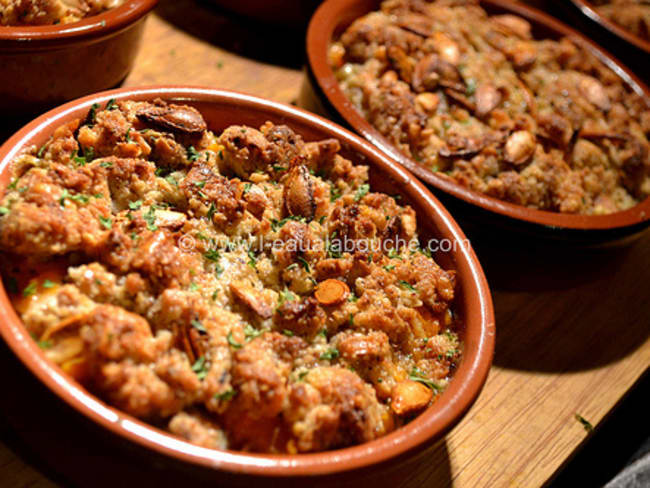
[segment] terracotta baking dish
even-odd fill
[[[190,104],[200,110],[212,130],[219,131],[232,124],[248,124],[256,127],[267,121],[289,125],[308,141],[334,137],[341,141],[344,156],[371,166],[370,188],[402,196],[404,202],[411,204],[417,212],[421,239],[448,239],[459,243],[451,251],[434,256],[443,267],[456,269],[458,282],[456,308],[463,325],[464,357],[448,388],[428,410],[404,427],[380,439],[351,448],[307,455],[259,455],[206,449],[186,443],[105,404],[63,373],[57,366],[46,360],[40,349],[31,338],[11,306],[4,288],[0,289],[0,333],[17,356],[43,383],[80,413],[125,440],[207,471],[218,482],[270,482],[271,477],[283,477],[294,481],[304,478],[343,477],[347,480],[370,472],[381,477],[400,476],[400,470],[425,456],[429,447],[462,418],[477,397],[486,379],[493,355],[495,328],[491,296],[481,267],[472,249],[461,244],[466,237],[451,216],[431,193],[407,171],[357,136],[324,119],[296,108],[237,93],[209,89],[178,87],[153,87],[107,91],[69,103],[47,113],[25,126],[0,148],[0,188],[5,189],[9,179],[8,165],[15,156],[27,147],[44,143],[55,128],[73,119],[85,117],[93,103],[105,104],[110,99],[152,100],[158,97]]]
[[[537,239],[542,238],[582,245],[601,244],[609,242],[626,242],[650,225],[650,197],[629,210],[601,216],[571,215],[533,209],[496,199],[463,187],[444,175],[427,170],[399,151],[365,120],[343,93],[327,60],[327,51],[332,39],[339,35],[357,18],[379,8],[380,0],[327,0],[315,13],[308,28],[307,41],[308,64],[306,81],[300,96],[299,105],[342,119],[356,131],[433,188],[437,195],[459,220],[470,229],[488,229],[492,235],[496,228]],[[556,38],[567,36],[591,51],[618,74],[639,94],[644,94],[650,104],[650,91],[645,84],[611,55],[573,29],[534,8],[507,0],[482,0],[481,5],[491,14],[513,13],[526,19],[532,24],[534,38]]]
[[[316,8],[321,2],[321,0],[249,0],[245,1],[229,0],[210,0],[215,4],[223,8],[241,15],[263,22],[276,23],[288,26],[303,28]]]
[[[650,41],[649,41],[637,36],[623,27],[613,22],[599,13],[591,2],[587,0],[571,0],[574,5],[586,16],[601,27],[609,31],[648,54],[650,54]]]
[[[74,23],[42,26],[0,26],[0,110],[20,115],[37,113],[59,104],[87,94],[117,86],[131,70],[140,44],[146,16],[155,6],[158,0],[129,0],[119,7]]]

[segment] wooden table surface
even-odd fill
[[[589,433],[575,417],[578,413],[596,427],[650,366],[650,292],[650,233],[629,247],[599,251],[569,251],[555,248],[519,246],[517,242],[474,242],[492,288],[497,320],[497,341],[494,365],[481,396],[462,422],[438,444],[434,454],[403,484],[407,486],[499,487],[504,486],[538,487],[547,484],[589,437]],[[166,83],[192,84],[239,90],[282,102],[295,102],[302,83],[303,33],[253,24],[191,0],[164,0],[148,21],[143,46],[126,86]],[[130,469],[160,483],[164,467],[142,472],[145,468],[131,466],[127,453],[101,445],[83,445],[85,425],[54,401],[3,346],[0,363],[13,395],[4,395],[0,405],[0,478],[2,487],[113,486]]]

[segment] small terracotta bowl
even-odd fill
[[[647,54],[650,54],[650,41],[644,39],[638,36],[626,29],[622,26],[617,24],[600,14],[589,0],[571,0],[574,5],[586,16],[601,27],[621,38]]]
[[[158,0],[128,0],[122,5],[103,13],[74,23],[42,26],[0,26],[0,112],[21,115],[34,115],[59,104],[93,92],[117,86],[131,70],[140,44],[146,16],[155,6]]]
[[[294,455],[267,455],[206,449],[185,442],[109,406],[88,392],[49,361],[29,335],[10,303],[4,288],[0,288],[0,333],[9,346],[26,366],[51,390],[81,414],[123,439],[181,462],[186,466],[209,472],[210,478],[223,483],[261,483],[269,486],[280,477],[291,481],[309,479],[311,483],[329,478],[353,478],[365,474],[398,476],[405,463],[421,460],[436,441],[461,419],[476,399],[486,379],[493,355],[495,328],[491,296],[481,267],[471,247],[460,245],[466,238],[455,221],[432,194],[406,170],[358,137],[333,123],[297,108],[238,93],[210,89],[179,87],[153,87],[147,88],[112,90],[71,102],[45,114],[24,127],[0,148],[0,188],[5,189],[9,179],[8,165],[13,158],[27,147],[42,145],[57,127],[74,119],[85,117],[93,102],[103,105],[110,99],[152,100],[158,98],[193,105],[202,113],[210,129],[218,132],[232,124],[245,124],[258,127],[268,120],[280,124],[287,124],[307,140],[335,138],[341,142],[343,155],[355,162],[370,165],[371,189],[401,195],[404,202],[412,205],[418,216],[420,239],[437,238],[459,243],[447,252],[435,254],[435,258],[443,268],[456,270],[458,283],[455,309],[464,326],[461,335],[464,346],[463,358],[448,388],[432,406],[407,425],[379,439],[355,447],[312,454]]]
[[[239,0],[210,0],[215,4],[227,10],[256,20],[261,22],[281,24],[287,26],[304,28],[306,24],[321,0],[247,0],[243,1]]]
[[[327,0],[315,13],[308,28],[307,39],[308,64],[306,81],[299,99],[300,105],[342,119],[356,131],[437,191],[437,195],[442,201],[463,224],[480,232],[487,228],[492,235],[499,231],[514,232],[519,236],[528,236],[536,240],[540,238],[580,245],[597,245],[614,242],[626,242],[650,225],[650,197],[629,210],[601,216],[572,215],[533,209],[503,201],[465,188],[450,178],[428,170],[400,152],[373,127],[344,95],[328,62],[327,47],[356,19],[379,8],[380,0]],[[642,95],[650,102],[650,91],[646,85],[611,55],[573,29],[534,8],[507,0],[482,0],[481,5],[491,14],[509,13],[521,16],[532,24],[534,38],[553,38],[568,37],[594,54],[621,77],[633,90]]]

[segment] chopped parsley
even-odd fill
[[[256,329],[249,324],[244,325],[244,331],[246,340],[251,340],[259,336],[264,332],[261,331]]]
[[[358,189],[356,193],[354,198],[355,202],[359,202],[364,196],[368,194],[370,188],[368,184],[362,184]]]
[[[157,230],[158,228],[156,224],[155,223],[155,210],[154,205],[150,206],[148,211],[144,214],[143,218],[147,224],[147,229],[153,232]]]
[[[47,289],[52,288],[57,284],[47,278],[43,283],[42,286]]]
[[[105,110],[113,110],[117,108],[117,106],[115,98],[110,98],[112,99],[109,99],[105,107]]]
[[[35,294],[37,287],[37,286],[36,282],[31,282],[24,288],[22,293],[24,297],[28,297]]]
[[[417,291],[415,287],[411,284],[408,282],[404,280],[399,280],[398,283],[405,288],[409,289],[409,290],[414,292]]]
[[[193,147],[195,146],[189,146],[187,149],[187,157],[189,161],[197,161],[200,156],[200,153]]]
[[[207,376],[208,370],[206,364],[206,360],[204,356],[200,356],[196,361],[191,367],[192,371],[196,373],[198,379],[203,380]]]
[[[129,202],[129,209],[133,210],[137,210],[141,208],[143,202],[141,201],[143,200],[137,200],[133,202]]]
[[[271,226],[273,231],[276,231],[282,227],[288,222],[293,220],[294,221],[304,222],[304,217],[300,216],[296,216],[292,215],[287,217],[280,220],[272,219],[270,220]]]
[[[341,243],[338,239],[336,242],[332,242],[337,238],[337,233],[335,230],[326,242],[326,248],[329,258],[341,258],[342,254],[341,249]]]
[[[303,267],[307,273],[310,273],[310,266],[308,262],[302,257],[297,257],[297,259]]]
[[[15,190],[17,185],[18,185],[18,178],[14,178],[7,186],[7,190]]]
[[[218,262],[219,261],[221,257],[219,252],[215,250],[211,249],[204,253],[204,257],[209,260],[214,262]]]
[[[330,348],[325,352],[320,355],[320,359],[323,360],[333,360],[338,358],[340,354],[339,353],[338,349],[334,348]]]
[[[51,341],[44,340],[42,341],[38,341],[37,344],[41,349],[48,349],[52,347],[52,345]]]
[[[39,149],[37,153],[37,156],[39,159],[42,158],[46,148],[46,144],[43,144]]]
[[[418,368],[414,367],[411,371],[408,378],[413,381],[421,383],[433,390],[438,391],[443,390],[440,386],[432,380],[426,377],[424,373],[420,370]]]
[[[244,188],[243,193],[245,195],[249,192],[252,186],[253,185],[249,182],[248,182],[244,184]]]
[[[111,168],[113,165],[113,163],[109,161],[104,161],[100,163],[100,167],[107,168]]]
[[[216,210],[214,205],[215,204],[211,202],[207,214],[207,218],[211,220]]]
[[[231,389],[225,391],[221,393],[214,394],[214,398],[221,401],[227,401],[231,399],[236,395],[236,391],[235,390],[231,388]]]
[[[285,288],[284,290],[280,292],[280,295],[278,303],[278,307],[282,306],[285,302],[290,301],[296,300],[296,297],[292,292]]]
[[[236,342],[232,336],[232,331],[230,331],[227,336],[227,340],[230,345],[231,346],[235,349],[240,349],[242,346],[243,345],[237,342]]]
[[[253,268],[253,269],[257,269],[256,267],[257,259],[255,256],[255,255],[251,249],[249,248],[247,252],[247,254],[249,258],[249,260],[247,264]]]
[[[99,107],[99,103],[93,103],[88,113],[87,118],[87,124],[91,126],[95,124],[96,122],[96,112]]]
[[[76,166],[84,166],[87,162],[85,157],[84,156],[74,155],[73,158],[74,162],[78,165]]]
[[[126,133],[125,137],[125,141],[128,143],[132,143],[133,141],[130,135],[132,129],[130,126]]]
[[[286,171],[287,169],[286,167],[278,165],[273,165],[272,168],[274,171],[279,172]]]
[[[9,213],[11,211],[6,207],[0,207],[0,215],[5,215]]]
[[[285,336],[289,337],[293,337],[294,335],[293,331],[286,329],[285,328],[282,332]]]
[[[202,180],[204,181],[197,182],[193,182],[194,186],[201,189],[205,187],[206,183],[206,180]]]
[[[333,185],[330,188],[330,202],[334,202],[342,196],[341,193],[340,189]]]
[[[473,79],[468,79],[467,82],[466,90],[466,94],[469,96],[473,95],[476,91],[477,85],[476,86],[476,81]]]
[[[202,333],[207,333],[207,331],[201,322],[197,319],[193,319],[191,322],[191,326],[197,330]]]
[[[166,181],[173,186],[178,186],[178,183],[174,176],[170,174],[164,177],[165,181]]]
[[[106,229],[111,229],[112,225],[112,220],[111,218],[107,218],[100,216],[99,215],[99,220],[102,226]]]
[[[197,291],[199,289],[198,285],[194,282],[192,281],[189,286],[189,290],[192,291]]]

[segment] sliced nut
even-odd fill
[[[596,79],[590,76],[584,75],[579,82],[578,87],[580,91],[587,100],[598,108],[604,111],[608,111],[611,107],[611,103],[603,85]]]
[[[184,213],[162,209],[164,210],[157,210],[155,214],[155,223],[157,227],[162,228],[178,229],[182,227],[185,223],[187,219]]]
[[[460,73],[454,64],[446,61],[436,54],[431,54],[421,59],[417,64],[413,72],[412,85],[415,91],[419,92],[435,90],[439,84],[447,88],[451,88],[462,92],[466,89]]]
[[[180,106],[172,104],[166,104],[161,101],[156,101],[156,105],[149,105],[137,111],[136,116],[141,120],[169,131],[190,134],[196,134],[204,132],[207,128],[207,125],[199,111],[192,107],[188,106]]]
[[[459,63],[461,55],[460,49],[457,42],[452,39],[451,37],[444,33],[437,31],[432,36],[435,44],[435,48],[441,59],[453,65],[457,65]]]
[[[401,416],[413,414],[427,407],[433,395],[433,391],[423,384],[412,380],[406,380],[396,384],[392,391],[392,395],[391,408],[396,414]]]
[[[487,115],[500,104],[502,97],[501,92],[494,87],[491,83],[481,83],[478,87],[475,94],[476,102],[476,116],[483,117]]]
[[[337,279],[327,279],[319,284],[315,292],[315,296],[319,303],[323,305],[333,305],[342,302],[348,295],[350,290],[346,283]]]
[[[519,16],[508,14],[496,15],[491,17],[491,20],[512,33],[523,39],[531,39],[531,26],[529,22]]]
[[[415,63],[405,52],[404,50],[396,46],[390,46],[387,51],[388,58],[393,66],[398,70],[402,79],[409,83],[411,82]]]
[[[306,166],[299,164],[292,167],[286,180],[284,195],[286,209],[290,215],[304,217],[309,221],[313,220],[316,210],[316,204],[314,196],[314,191],[312,179]]]
[[[516,165],[523,164],[528,161],[535,151],[536,141],[533,134],[524,130],[514,132],[510,135],[506,142],[504,150],[506,161]]]
[[[426,112],[430,113],[435,111],[438,106],[440,101],[440,97],[434,93],[426,92],[420,94],[416,96],[415,100],[418,105]]]
[[[230,283],[230,289],[234,296],[238,298],[243,303],[254,311],[256,314],[265,319],[270,318],[273,314],[273,309],[262,294],[261,291],[256,289],[248,283],[241,281],[234,281]]]

